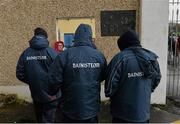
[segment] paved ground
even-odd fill
[[[0,109],[0,123],[10,123],[19,122],[28,123],[35,122],[33,107],[31,103],[28,103],[21,100],[18,100],[16,97],[12,96],[6,96],[0,95],[3,97],[0,97],[0,103],[2,103],[4,102],[4,106],[3,104],[1,104]],[[153,123],[171,123],[179,120],[180,122],[180,104],[176,102],[168,100],[167,104],[166,106],[160,105],[152,105],[151,110],[151,117],[150,122]],[[102,101],[101,110],[101,111],[99,115],[99,122],[104,123],[111,122],[111,117],[109,109],[109,102],[107,101],[103,102]],[[57,115],[57,122],[61,122],[61,110],[58,110]]]
[[[153,108],[151,112],[151,118],[150,122],[155,123],[171,123],[179,120],[180,122],[180,115],[173,114],[171,113],[166,112],[168,111],[161,110],[158,108]]]
[[[171,123],[179,120],[180,122],[180,108],[176,108],[172,107],[173,108],[167,108],[172,110],[168,110],[169,112],[166,111],[158,108],[159,107],[152,107],[151,112],[151,118],[150,122],[153,123]],[[105,97],[104,92],[104,85],[102,85],[101,88],[101,100],[104,101],[108,100],[109,99]],[[177,114],[172,114],[175,113]]]

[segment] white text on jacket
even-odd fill
[[[100,67],[100,63],[73,63],[73,68],[99,68]]]
[[[142,72],[135,72],[131,73],[128,73],[128,78],[132,78],[145,76],[144,75],[144,73]]]
[[[46,60],[47,58],[47,56],[29,56],[25,59],[28,60]]]

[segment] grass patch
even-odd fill
[[[6,94],[0,94],[0,105],[1,103],[0,107],[5,107],[11,105],[20,105],[25,106],[29,104],[29,103],[24,100],[18,98],[17,95],[13,94],[4,95]]]
[[[18,99],[17,95],[12,94],[6,95],[0,94],[0,103],[3,103],[3,106],[0,107],[0,123],[13,123],[17,122],[22,123],[29,123],[36,122],[35,116],[34,113],[33,104],[20,99]],[[98,117],[100,123],[110,123],[112,119],[110,112],[110,101],[108,100],[106,101],[102,101],[101,104],[101,110]],[[168,112],[172,113],[171,108],[180,104],[175,101],[170,99],[167,99],[166,105],[153,104],[151,107],[151,110],[155,110],[156,111],[160,110],[164,110]],[[60,108],[57,112],[56,117],[56,122],[62,122],[62,112]]]
[[[151,106],[153,110],[154,109],[156,111],[162,110],[172,114],[180,115],[180,99],[172,98],[173,97],[167,97],[166,102],[166,104],[164,105],[154,104]]]
[[[35,123],[36,121],[35,117],[34,112],[33,104],[25,101],[18,98],[17,95],[11,94],[8,95],[0,94],[0,103],[3,103],[3,106],[0,107],[0,123]],[[108,101],[103,101],[101,104],[101,110],[98,117],[100,123],[104,123],[111,122],[110,108],[109,107],[110,102]],[[56,118],[56,122],[62,122],[62,113],[61,109],[57,111]]]

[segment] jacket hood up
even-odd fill
[[[96,49],[96,46],[93,44],[92,39],[92,30],[90,25],[84,24],[80,24],[78,28],[76,30],[74,38],[74,46],[86,46],[84,45],[89,46]]]
[[[31,48],[36,49],[40,49],[47,48],[49,45],[48,39],[46,37],[39,35],[37,36],[35,36],[31,39],[29,43]]]
[[[128,31],[123,34],[122,35],[118,40],[117,42],[118,46],[121,51],[127,48],[137,46],[141,46],[140,43],[138,36],[135,31],[131,30]]]
[[[137,47],[132,48],[134,47],[130,48],[132,50],[135,55],[138,62],[139,66],[144,73],[144,76],[147,78],[152,78],[152,77],[156,71],[152,65],[154,64],[152,63],[155,63],[158,57],[156,54],[150,51],[143,48]]]

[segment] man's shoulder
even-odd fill
[[[55,51],[55,49],[49,46],[50,47],[46,47],[45,49]]]
[[[29,47],[25,49],[22,53],[23,54],[27,54],[29,51],[30,53],[32,49]]]
[[[120,59],[126,59],[135,55],[131,52],[133,51],[128,50],[124,50],[120,52],[115,55],[115,57],[119,58]]]
[[[86,46],[86,48],[85,47],[84,48],[79,48],[79,47],[71,47],[65,50],[62,53],[66,54],[66,53],[76,53],[77,51],[85,51],[82,53],[87,54],[90,52],[92,54],[93,53],[93,54],[99,54],[99,55],[103,55],[103,53],[100,50],[96,49],[95,48],[89,47]],[[88,53],[87,53],[88,50]],[[86,50],[85,50],[86,49]]]
[[[44,48],[49,52],[54,54],[58,54],[56,50],[55,49],[51,47],[46,47],[48,48]]]
[[[144,56],[148,57],[150,59],[154,59],[154,60],[158,58],[157,54],[150,50],[143,48],[144,54]]]
[[[119,61],[123,61],[123,60],[125,57],[124,58],[125,54],[122,50],[121,52],[117,53],[112,59],[111,61],[114,62]]]
[[[99,55],[104,57],[104,55],[100,50],[92,48],[94,52],[94,53],[99,54]]]

